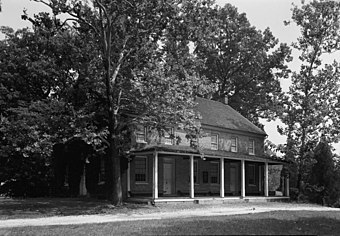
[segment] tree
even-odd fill
[[[322,55],[332,53],[340,49],[340,26],[339,22],[340,10],[340,3],[335,1],[319,1],[315,0],[307,4],[303,4],[300,9],[297,5],[293,9],[292,19],[301,29],[302,36],[297,40],[299,41],[292,46],[302,52],[300,58],[302,64],[299,72],[294,72],[292,76],[292,85],[285,99],[281,116],[281,120],[287,127],[279,131],[287,136],[286,157],[295,161],[297,169],[297,186],[301,189],[301,183],[308,180],[308,175],[306,175],[314,162],[312,158],[311,152],[323,136],[325,141],[330,143],[336,141],[340,130],[340,105],[338,100],[339,88],[339,80],[340,72],[339,63],[335,61],[331,64],[322,64]]]
[[[312,173],[309,177],[308,184],[311,190],[312,200],[322,204],[324,203],[331,204],[335,202],[338,198],[340,194],[340,189],[337,189],[336,178],[335,163],[333,159],[332,148],[327,142],[321,141],[316,147],[314,151],[314,156],[315,162],[312,168]],[[318,189],[320,191],[314,191]]]
[[[87,42],[97,46],[98,50],[93,56],[94,60],[98,57],[102,62],[98,65],[100,78],[93,78],[98,88],[105,89],[98,92],[105,98],[106,124],[108,133],[106,138],[109,145],[109,158],[107,164],[107,171],[110,175],[107,180],[108,194],[109,198],[117,205],[122,203],[120,159],[123,154],[129,123],[134,121],[126,115],[135,109],[139,97],[134,96],[134,91],[139,91],[142,100],[147,97],[145,91],[137,89],[141,85],[154,86],[155,97],[162,98],[156,90],[175,83],[176,75],[170,76],[162,63],[164,53],[159,44],[164,36],[167,28],[172,20],[180,16],[180,1],[110,1],[106,0],[76,1],[34,0],[50,7],[55,15],[62,13],[68,13],[70,18],[65,20],[65,24],[70,21],[75,21],[74,28],[79,34],[86,35]],[[145,100],[146,104],[151,104],[154,109],[169,107],[169,109],[158,109],[164,115],[159,120],[160,114],[151,113],[152,109],[137,111],[152,121],[166,123],[176,117],[176,121],[188,118],[185,111],[191,109],[192,102],[188,103],[181,102],[182,106],[174,105],[180,100],[176,98],[169,101],[163,99]],[[172,89],[168,92],[180,97],[186,89],[182,80],[193,78],[190,73],[177,80],[177,95]],[[176,109],[184,112],[176,113]],[[149,70],[155,66],[155,71]],[[164,125],[156,125],[161,128]]]
[[[200,69],[200,73],[208,78],[215,86],[215,92],[212,99],[219,100],[228,97],[228,103],[243,115],[254,122],[258,122],[258,117],[272,118],[275,113],[275,109],[278,97],[281,95],[281,91],[279,79],[287,78],[288,74],[288,70],[285,62],[290,61],[290,50],[288,46],[284,44],[278,45],[278,41],[272,34],[268,28],[262,32],[258,30],[249,23],[245,13],[238,13],[237,8],[227,3],[223,8],[216,6],[207,10],[201,17],[204,17],[206,22],[199,22],[199,27],[201,27],[203,32],[199,31],[192,37],[195,44],[194,53],[205,63]],[[193,21],[197,21],[197,13],[193,16]]]

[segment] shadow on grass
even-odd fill
[[[127,214],[144,209],[152,208],[151,206],[138,204],[124,203],[123,206],[116,207],[108,201],[89,198],[44,198],[22,199],[0,198],[0,220],[18,218],[31,218],[53,216],[81,215],[90,214],[114,214],[123,213]]]

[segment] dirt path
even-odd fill
[[[27,226],[39,226],[62,225],[66,225],[98,223],[118,222],[125,221],[152,220],[175,218],[183,218],[205,216],[221,216],[232,215],[249,214],[273,211],[328,211],[339,212],[339,219],[340,217],[340,209],[307,204],[277,203],[279,204],[248,204],[236,205],[238,204],[230,205],[213,205],[202,208],[198,208],[170,211],[166,211],[150,213],[139,213],[109,214],[86,215],[74,216],[59,216],[30,219],[18,219],[0,220],[0,228],[22,227]]]

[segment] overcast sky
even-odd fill
[[[216,0],[216,3],[222,6],[227,3],[230,3],[238,8],[238,12],[245,12],[250,23],[258,29],[262,31],[268,27],[269,27],[275,37],[281,42],[289,44],[296,41],[299,36],[299,28],[292,24],[288,26],[284,26],[283,20],[290,20],[291,16],[292,0]],[[29,22],[21,21],[21,16],[24,9],[27,9],[27,13],[30,15],[40,11],[44,11],[49,10],[41,4],[29,1],[30,0],[2,0],[2,11],[0,14],[0,26],[9,26],[16,29],[30,26]],[[269,139],[276,144],[285,143],[285,137],[279,135],[276,130],[276,126],[281,123],[277,122],[264,122],[266,131]],[[300,65],[297,59],[298,53],[293,51],[294,60],[289,65],[290,69],[294,71],[298,70]],[[290,82],[289,80],[282,80],[281,83],[282,88],[287,92]],[[340,143],[339,144],[334,145],[339,153],[340,150]],[[294,1],[295,5],[301,1]],[[0,39],[4,38],[0,34]]]

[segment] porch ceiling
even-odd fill
[[[219,150],[214,150],[206,149],[198,150],[189,146],[170,145],[166,145],[160,144],[162,145],[156,145],[146,146],[143,148],[135,150],[131,150],[130,154],[133,155],[151,154],[155,152],[167,154],[172,155],[185,155],[189,156],[191,155],[203,157],[214,158],[219,158],[224,157],[228,159],[241,160],[261,162],[268,162],[268,164],[279,165],[285,164],[288,162],[281,160],[277,160],[269,158],[265,156],[246,155],[244,154],[230,152]]]

